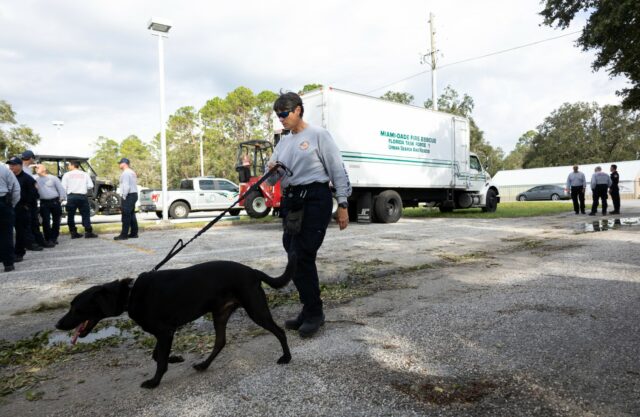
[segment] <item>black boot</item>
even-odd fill
[[[300,337],[307,338],[313,336],[325,322],[325,317],[323,313],[322,314],[310,317],[306,317],[301,325],[298,330]]]
[[[286,329],[294,330],[298,330],[302,325],[304,321],[304,316],[302,312],[300,312],[296,318],[292,319],[286,320],[284,325]]]
[[[85,233],[84,237],[87,238],[96,238],[99,236],[91,231],[85,231]]]
[[[76,229],[70,229],[69,232],[72,239],[82,238],[82,235],[78,233]]]

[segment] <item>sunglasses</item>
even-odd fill
[[[293,112],[294,111],[284,111],[282,112],[276,113],[276,116],[281,119],[283,119],[287,118],[289,114]]]

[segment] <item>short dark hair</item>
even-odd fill
[[[302,118],[304,112],[304,108],[302,100],[298,94],[292,92],[288,92],[284,93],[281,91],[279,96],[274,103],[273,108],[275,112],[289,111],[293,112],[298,105],[301,109],[300,117]]]
[[[613,164],[610,166],[617,170],[617,165],[615,164]]]
[[[73,160],[72,160],[68,162],[68,164],[74,166],[75,168],[79,168],[80,166],[80,165],[79,161]]]

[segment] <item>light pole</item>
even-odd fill
[[[52,121],[52,125],[55,126],[57,131],[56,136],[56,141],[59,142],[60,138],[60,133],[61,129],[64,124],[64,122],[62,121]]]
[[[194,134],[198,136],[199,140],[200,163],[200,176],[204,178],[204,166],[203,147],[203,143],[204,129],[201,118],[199,112],[194,129]]]
[[[167,191],[167,172],[166,149],[166,133],[165,110],[165,97],[164,74],[164,61],[163,38],[168,37],[167,34],[171,27],[171,23],[166,19],[156,17],[152,17],[148,23],[148,28],[151,32],[151,34],[158,37],[159,65],[160,102],[160,119],[161,127],[160,131],[161,147],[161,170],[162,184],[163,222],[168,222]]]

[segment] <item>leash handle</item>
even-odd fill
[[[206,225],[195,235],[191,239],[184,243],[182,239],[179,239],[169,252],[166,257],[151,270],[151,272],[155,272],[172,258],[194,240],[208,230],[224,216],[228,212],[240,202],[250,192],[259,190],[260,185],[279,170],[281,169],[285,172],[283,174],[287,176],[292,176],[293,172],[280,161],[276,161],[275,165],[270,169],[254,184],[245,191],[233,204],[223,211],[215,218]]]

